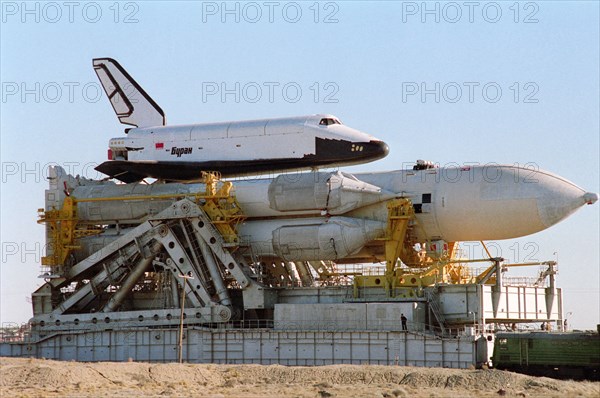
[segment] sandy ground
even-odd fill
[[[316,367],[299,367],[247,365],[117,363],[85,363],[53,361],[40,359],[0,358],[0,397],[237,397],[370,397],[409,397],[413,398],[430,397],[584,397],[600,398],[600,382],[580,382],[531,377],[509,372],[493,370],[463,370],[431,368],[341,365]]]

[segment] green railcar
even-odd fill
[[[590,332],[506,332],[496,334],[492,363],[495,368],[515,371],[528,374],[560,378],[589,379],[596,380],[600,379],[600,333]]]

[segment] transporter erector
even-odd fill
[[[515,166],[495,165],[440,168],[421,160],[412,169],[351,174],[319,168],[360,163],[384,157],[389,149],[382,141],[345,126],[333,115],[167,127],[163,111],[114,59],[94,59],[94,68],[121,122],[135,126],[124,137],[110,139],[110,159],[97,168],[120,182],[67,175],[61,167],[51,167],[44,209],[39,209],[39,221],[46,227],[46,252],[42,260],[43,285],[32,294],[31,343],[20,345],[0,345],[0,355],[34,355],[61,359],[170,361],[176,358],[194,362],[276,363],[299,365],[334,363],[369,363],[464,367],[489,361],[487,330],[507,324],[545,322],[563,326],[562,293],[555,283],[556,261],[506,265],[503,258],[468,259],[461,255],[460,242],[512,239],[548,229],[585,205],[595,203],[599,197],[550,172]],[[525,285],[513,283],[503,275],[511,266],[538,265],[544,267],[536,281]],[[222,178],[281,171],[287,174],[231,181]],[[468,266],[478,261],[492,264],[481,272]],[[158,179],[147,184],[146,176]]]

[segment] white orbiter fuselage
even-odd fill
[[[167,126],[164,112],[127,72],[112,58],[93,59],[94,69],[121,123],[136,126],[127,130],[127,136],[110,139],[109,145],[109,160],[95,168],[101,172],[125,182],[135,182],[147,177],[177,181],[198,180],[202,171],[219,171],[223,177],[227,177],[341,166],[365,163],[385,157],[389,147],[382,141],[370,135],[344,125],[333,115],[321,115],[174,126]]]

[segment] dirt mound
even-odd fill
[[[14,358],[0,358],[0,397],[42,396],[49,397],[95,397],[99,396],[158,397],[168,396],[211,397],[360,397],[428,397],[570,397],[600,397],[600,383],[565,381],[533,377],[496,370],[464,370],[433,368],[343,365],[312,367],[299,367],[246,365],[115,363],[84,363]]]

